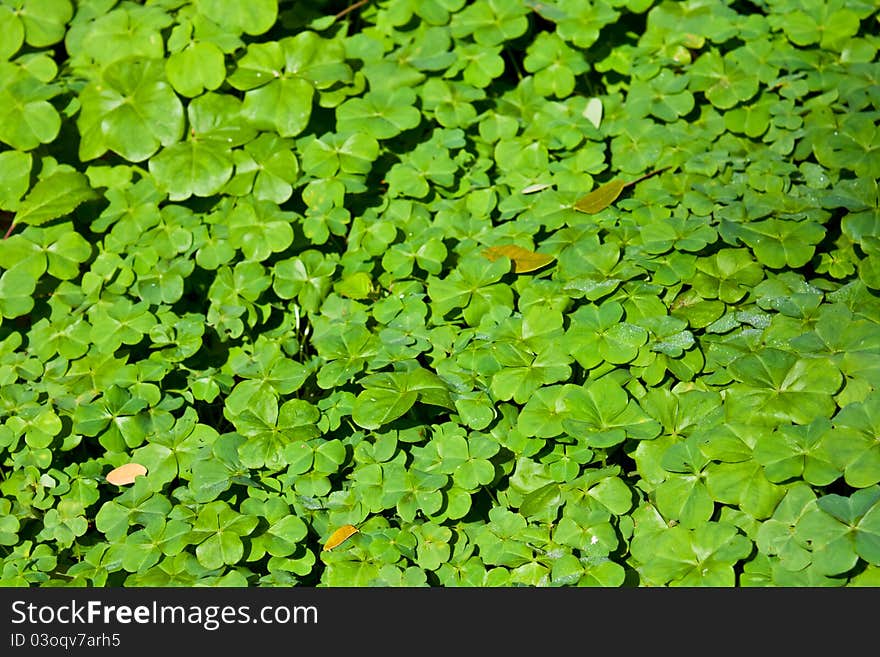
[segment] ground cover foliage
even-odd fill
[[[875,1],[809,0],[378,0],[362,2],[0,0],[0,206],[3,232],[0,285],[0,583],[9,586],[675,586],[847,586],[880,584],[880,286],[878,11]],[[129,483],[116,467],[147,469]]]

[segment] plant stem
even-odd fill
[[[644,180],[660,173],[672,167],[671,165],[654,170],[634,180],[627,183],[626,182],[626,186],[631,186],[643,181]]]
[[[359,0],[338,13],[334,16],[334,20],[338,20],[342,18],[348,14],[367,4],[371,0]]]

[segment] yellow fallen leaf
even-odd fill
[[[597,213],[607,207],[616,200],[627,185],[625,181],[618,179],[605,183],[577,201],[573,208],[584,213],[592,214]]]
[[[324,545],[322,550],[329,551],[336,547],[345,541],[354,534],[358,532],[358,529],[351,525],[343,525],[334,531]]]
[[[147,473],[147,468],[140,464],[132,462],[118,467],[113,470],[106,475],[106,479],[109,483],[117,485],[125,485],[133,483],[137,476],[145,476]]]
[[[483,255],[492,262],[502,257],[506,257],[515,263],[514,269],[515,273],[525,273],[537,270],[549,264],[555,260],[554,256],[548,254],[536,253],[515,245],[492,246],[483,251]]]

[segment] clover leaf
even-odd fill
[[[834,407],[832,395],[838,391],[842,380],[840,372],[832,366],[823,365],[818,361],[800,359],[791,352],[775,348],[766,348],[754,354],[743,355],[730,364],[730,369],[737,382],[731,388],[728,409],[729,414],[737,414],[747,405],[753,415],[767,422],[791,421],[800,424],[806,424],[821,416],[828,416]]]
[[[430,517],[439,511],[443,504],[443,495],[441,491],[448,479],[447,475],[424,472],[406,468],[397,460],[382,465],[383,489],[382,505],[386,508],[394,507],[401,518],[408,522],[413,522],[418,512]]]
[[[791,487],[779,504],[772,517],[763,523],[758,530],[756,544],[764,554],[778,557],[782,567],[793,572],[799,571],[810,564],[812,560],[809,550],[796,538],[795,529],[800,519],[811,507],[817,498],[808,485],[797,484]]]
[[[563,420],[563,427],[569,435],[578,436],[587,446],[606,448],[620,443],[627,439],[648,440],[657,436],[660,430],[659,423],[644,412],[636,400],[629,397],[626,391],[618,384],[607,378],[603,378],[583,386],[574,386],[567,388],[566,404],[569,409],[568,417]]]
[[[0,390],[0,584],[11,586],[871,586],[880,580],[877,544],[880,239],[875,2],[737,2],[402,0],[345,4],[211,1],[1,0],[0,8]]]
[[[0,8],[0,27],[6,36],[6,39],[0,51],[0,59],[7,60],[19,50],[24,42],[25,32],[25,27],[19,16],[18,17],[10,7],[6,6]]]
[[[874,437],[876,433],[880,405],[877,394],[872,392],[865,400],[848,404],[838,411],[831,420],[831,427],[821,436],[817,449],[817,458],[825,460],[839,472],[842,470],[846,483],[855,488],[867,488],[880,482],[880,472],[878,472],[878,460],[880,456]]]
[[[569,350],[572,355],[583,368],[590,369],[598,365],[603,361],[616,364],[626,363],[634,359],[638,353],[640,347],[646,343],[648,338],[647,332],[641,327],[621,320],[624,313],[623,305],[615,301],[609,301],[597,306],[583,306],[572,314],[572,323],[569,329]]]
[[[414,128],[420,123],[421,116],[415,105],[416,95],[414,91],[406,87],[392,90],[382,89],[372,90],[363,96],[346,100],[336,108],[337,132],[349,132],[364,131],[379,140],[389,139],[404,131]]]
[[[444,315],[457,308],[465,308],[470,311],[466,316],[474,320],[490,306],[499,302],[503,305],[512,305],[512,293],[509,287],[497,283],[509,269],[509,262],[504,259],[493,261],[477,256],[472,256],[462,261],[449,275],[443,278],[429,277],[427,289],[433,312],[439,316]]]
[[[418,401],[440,407],[454,408],[447,385],[436,374],[421,368],[396,372],[372,374],[362,378],[360,382],[364,389],[356,398],[352,412],[352,418],[359,426],[369,429],[375,429],[402,416]]]
[[[856,13],[846,9],[837,9],[831,6],[815,8],[811,11],[795,11],[780,25],[790,40],[797,45],[803,46],[818,42],[824,48],[832,49],[838,43],[854,35],[859,30],[859,21]]]
[[[817,223],[800,221],[796,222],[777,219],[769,219],[737,226],[735,234],[751,247],[758,261],[773,268],[791,267],[795,268],[806,264],[813,256],[816,246],[826,234],[824,228]]]
[[[14,77],[10,76],[3,79],[4,84],[0,92],[0,127],[0,140],[15,149],[22,151],[33,150],[43,143],[51,142],[58,136],[61,126],[61,117],[49,100],[57,94],[57,90],[43,83],[35,77],[22,73]]]
[[[669,472],[665,479],[654,491],[657,509],[665,518],[681,523],[683,527],[696,528],[708,521],[715,511],[714,501],[706,486],[704,469],[710,460],[702,453],[697,439],[692,438],[686,441],[673,444],[664,452],[661,463],[662,467]]]
[[[639,561],[638,572],[650,583],[674,586],[733,586],[735,579],[733,565],[752,551],[752,543],[733,526],[725,523],[712,523],[689,529],[679,525],[656,533],[635,536],[632,543],[633,556]]]
[[[528,50],[523,62],[524,70],[535,74],[535,90],[544,97],[552,95],[563,98],[569,96],[574,89],[576,77],[588,70],[589,66],[580,53],[570,48],[561,37],[554,33],[541,33],[535,39]]]
[[[493,0],[481,0],[466,7],[460,12],[455,15],[451,23],[451,29],[454,37],[459,38],[470,36],[478,43],[485,46],[493,46],[521,35],[528,28],[528,22],[525,16],[527,8],[518,6],[512,6]]]
[[[849,497],[832,494],[818,498],[814,507],[799,519],[795,528],[795,534],[798,540],[809,547],[813,563],[819,572],[825,575],[838,575],[852,569],[860,559],[875,565],[880,559],[880,552],[877,548],[878,522],[878,499],[880,488],[875,486],[858,490]]]
[[[116,540],[125,536],[130,526],[148,527],[163,524],[172,506],[167,498],[159,494],[154,494],[146,478],[139,478],[132,487],[114,500],[109,500],[102,505],[95,517],[95,527],[110,540]]]
[[[207,568],[219,568],[225,564],[236,564],[245,553],[242,538],[248,536],[258,526],[258,519],[253,516],[241,514],[223,501],[213,501],[204,505],[193,523],[192,533],[196,546],[196,557],[201,565]]]
[[[210,196],[217,193],[233,173],[233,163],[227,150],[249,140],[253,133],[242,129],[235,123],[241,114],[240,102],[230,96],[208,93],[193,100],[187,107],[190,139],[168,146],[150,159],[149,168],[155,179],[168,193],[172,201],[184,200],[192,195],[201,196]]]
[[[90,82],[81,93],[81,108],[77,123],[82,135],[78,156],[83,160],[95,159],[110,150],[133,162],[145,161],[162,146],[169,146],[179,140],[183,133],[184,123],[183,106],[166,79],[161,59],[126,58],[112,63],[103,70],[100,81]]]
[[[262,532],[251,540],[248,560],[260,559],[265,553],[275,557],[285,557],[294,553],[298,545],[307,536],[307,526],[297,515],[291,515],[291,509],[283,500],[276,498],[264,501],[253,498],[248,498],[242,502],[241,510],[249,516],[253,516],[264,519],[268,525]]]
[[[820,445],[825,435],[831,428],[831,423],[827,418],[819,417],[808,425],[781,426],[771,433],[760,436],[756,445],[754,455],[756,460],[764,467],[766,476],[772,481],[778,483],[800,476],[813,485],[824,486],[838,478],[842,472],[833,464],[827,461],[827,456],[823,454]]]
[[[238,67],[228,78],[229,84],[245,93],[242,109],[242,115],[258,129],[275,131],[282,137],[294,137],[304,130],[311,116],[314,94],[338,81],[350,78],[350,69],[343,61],[342,45],[338,42],[326,40],[309,30],[299,34],[274,42],[252,44],[238,63]]]
[[[690,70],[690,89],[703,92],[708,100],[716,107],[720,109],[729,109],[744,101],[751,99],[758,92],[758,80],[732,58],[723,57],[715,50],[709,50],[696,59]]]
[[[764,274],[759,265],[745,252],[739,249],[723,249],[712,257],[697,260],[697,275],[692,279],[692,284],[702,298],[719,299],[729,303],[736,302],[744,296],[748,289],[761,281]]]
[[[265,467],[278,470],[288,463],[284,448],[291,441],[307,440],[319,434],[316,425],[319,418],[319,410],[305,400],[293,399],[285,402],[279,406],[275,397],[272,393],[262,390],[252,395],[248,400],[248,407],[230,418],[238,431],[246,438],[246,442],[240,446],[238,452],[242,463],[245,467],[253,469]]]
[[[96,12],[92,15],[78,13],[74,18],[73,26],[66,36],[65,42],[73,57],[73,61],[84,69],[94,64],[101,68],[115,61],[129,57],[160,59],[164,53],[161,31],[172,24],[172,19],[162,7],[129,5],[112,8],[105,13]]]

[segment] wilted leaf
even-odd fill
[[[133,483],[138,476],[146,476],[147,470],[143,465],[133,462],[117,467],[106,475],[106,479],[109,483],[122,486]]]
[[[601,185],[590,193],[580,199],[575,203],[574,208],[579,211],[590,214],[594,214],[599,212],[607,207],[616,200],[627,185],[625,181],[618,179]]]
[[[495,261],[502,257],[506,257],[514,262],[514,269],[515,273],[528,273],[539,269],[549,264],[555,260],[554,256],[547,254],[536,253],[515,245],[504,245],[502,246],[494,246],[484,250],[483,255],[491,261]]]
[[[552,186],[548,183],[536,183],[523,188],[521,191],[522,194],[532,194],[543,190]]]
[[[340,527],[334,531],[325,543],[323,547],[323,551],[328,551],[333,549],[338,546],[359,531],[356,527],[347,524]]]
[[[598,129],[600,125],[603,113],[603,108],[601,100],[598,98],[590,98],[583,112],[584,117],[586,118]]]
[[[656,175],[670,167],[663,167],[649,172],[634,180],[628,182],[618,179],[613,180],[600,186],[585,196],[579,199],[574,205],[574,209],[584,213],[593,214],[597,213],[609,206],[617,199],[625,188],[636,184]]]

